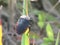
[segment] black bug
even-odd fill
[[[20,18],[18,22],[17,21],[16,30],[18,34],[23,34],[29,26],[31,24],[29,22],[31,21],[24,18]]]

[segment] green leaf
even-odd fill
[[[41,21],[45,21],[45,14],[44,13],[40,13],[38,16],[38,20]]]
[[[39,19],[38,24],[38,26],[41,28],[43,28],[45,20],[45,16],[43,12],[41,12],[38,16],[38,21]]]
[[[44,24],[44,22],[38,22],[38,26],[41,28],[43,28]]]
[[[29,36],[27,34],[23,34],[22,37],[21,45],[29,45]],[[27,43],[26,44],[26,42],[27,42]]]
[[[40,45],[48,45],[48,43],[43,43]]]
[[[48,43],[53,41],[49,39],[51,38],[44,37],[46,38],[43,38],[44,42]]]
[[[54,36],[52,28],[50,24],[48,23],[46,27],[46,29],[47,35],[50,40],[54,41]]]
[[[58,33],[55,45],[58,45],[59,41],[59,31]]]

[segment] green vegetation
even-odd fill
[[[60,32],[58,32],[56,41],[55,45],[58,45],[59,43],[59,36]]]
[[[17,18],[21,15],[18,14],[18,10],[21,11],[20,13],[22,12],[24,15],[26,15],[26,10],[28,10],[28,13],[32,15],[32,18],[34,18],[34,19],[37,18],[38,20],[36,20],[37,22],[36,23],[32,23],[33,26],[30,27],[35,29],[34,30],[33,29],[31,29],[31,32],[29,36],[30,39],[35,39],[35,40],[39,40],[40,39],[44,41],[40,45],[59,45],[59,40],[60,40],[59,36],[60,36],[60,32],[57,31],[60,29],[60,22],[58,22],[60,19],[58,20],[57,17],[54,15],[53,14],[49,13],[43,9],[42,10],[38,10],[32,6],[32,4],[33,2],[30,2],[30,0],[29,0],[29,2],[28,2],[28,9],[26,9],[26,3],[23,2],[19,0],[19,1],[17,1],[17,3],[16,3],[16,7],[15,7],[16,9],[13,10],[17,10],[16,12],[17,13],[15,16],[17,16],[14,20],[16,20],[16,18]],[[2,4],[6,8],[8,6],[8,1],[7,0],[0,0],[0,5]],[[26,39],[27,41],[28,38],[27,35],[24,35],[22,36],[23,39],[21,40],[24,41]],[[55,5],[55,3],[57,2],[57,0],[49,0],[51,2],[52,5]],[[60,5],[57,5],[56,9],[58,12],[60,12]],[[43,35],[40,35],[40,33],[39,33],[39,35],[38,35],[38,32],[40,32],[40,30],[42,29],[42,31],[46,31],[43,33]],[[39,4],[34,4],[34,7],[35,5],[39,5]],[[37,17],[33,17],[33,16],[37,16]],[[56,31],[56,34],[55,33],[54,31]],[[39,29],[36,29],[36,28],[39,28]],[[23,42],[22,45],[24,45]],[[16,15],[18,14],[19,16]],[[56,27],[57,29],[54,28]],[[37,1],[36,3],[38,3]],[[50,22],[52,22],[51,24]],[[36,26],[35,28],[34,26]],[[37,31],[36,33],[35,31]],[[46,35],[44,35],[45,33]],[[26,36],[26,38],[24,38]],[[25,44],[26,42],[24,42]],[[25,4],[23,5],[23,4]],[[25,0],[24,0],[25,1]],[[29,16],[30,16],[30,15]],[[33,20],[34,21],[34,20]],[[57,32],[58,32],[58,33]],[[56,36],[55,36],[56,35]],[[42,38],[41,37],[42,37]]]

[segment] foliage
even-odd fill
[[[55,45],[58,45],[59,41],[59,36],[60,32],[58,32],[58,33]]]
[[[38,26],[42,29],[44,25],[45,19],[44,13],[40,13],[38,17],[39,22],[38,20]]]
[[[54,41],[54,37],[52,29],[49,23],[48,23],[46,27],[46,29],[47,37],[44,37],[43,40],[44,40],[43,44],[40,45],[52,45],[52,44]]]
[[[56,17],[53,16],[53,14],[50,14],[44,11],[33,9],[35,8],[31,9],[30,8],[30,1],[29,4],[29,10],[32,12],[28,12],[32,14],[33,12],[33,14],[38,16],[37,19],[38,17],[38,22],[37,23],[40,28],[43,28],[45,24],[46,21],[49,21],[47,22],[52,21],[57,21]],[[44,37],[43,40],[44,40],[43,44],[40,45],[52,45],[52,44],[54,41],[54,33],[52,28],[50,24],[48,23],[46,26],[46,33],[47,37]],[[24,10],[24,14],[26,14],[25,11],[26,11],[26,7],[25,6],[23,7],[21,2],[19,2],[19,4],[18,2],[16,6],[20,9],[21,12],[22,8]],[[40,39],[38,38],[40,37],[35,34],[30,34],[29,38],[30,37],[31,38]],[[58,33],[55,45],[58,45],[59,39],[59,31]],[[8,3],[7,0],[0,0],[0,3],[3,3],[1,1],[5,2],[4,3],[4,5]],[[58,1],[56,0],[55,1],[54,3],[54,0],[50,0],[53,4],[53,5]],[[56,26],[60,28],[60,24],[56,25]],[[59,6],[60,7],[58,4],[57,8]],[[24,38],[24,36],[22,37]],[[25,39],[23,39],[23,40],[24,40]],[[27,40],[27,39],[26,38],[26,40]]]
[[[44,37],[43,40],[44,40],[43,44],[40,45],[51,45],[52,43],[53,41],[54,43],[54,34],[52,33],[54,33],[50,24],[49,23],[46,25],[46,29],[47,37]],[[40,28],[44,28],[43,27],[46,21],[47,18],[49,20],[47,21],[52,21],[56,19],[56,18],[49,14],[47,16],[47,13],[41,11],[39,15],[38,16],[38,21],[39,19],[38,24]]]
[[[52,29],[52,28],[49,23],[48,23],[46,27],[46,31],[47,35],[50,40],[54,41],[54,35]]]
[[[29,45],[29,35],[28,31],[29,33],[29,29],[28,26],[26,30],[22,36],[22,38],[21,45]],[[29,1],[27,0],[23,0],[23,15],[28,15],[28,6],[27,6]],[[27,3],[26,4],[26,2],[27,2]],[[26,44],[26,42],[27,42],[27,43]]]
[[[32,9],[33,11],[33,14],[37,15],[38,17],[39,18],[40,15],[44,15],[43,21],[44,20],[47,21],[45,20],[50,21],[57,21],[56,17],[54,15],[44,11],[40,11],[35,9]],[[32,11],[30,12],[31,14],[32,12]],[[39,19],[37,19],[39,20],[41,19]]]

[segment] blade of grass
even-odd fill
[[[58,32],[56,41],[55,45],[58,45],[59,41],[59,34],[60,32]]]
[[[26,31],[22,36],[22,40],[21,45],[29,45],[29,35],[28,31],[29,33],[29,29],[28,26]],[[28,17],[28,0],[23,0],[23,15],[27,15]]]

